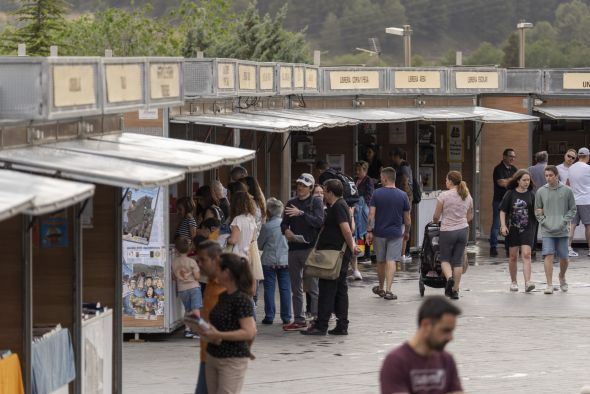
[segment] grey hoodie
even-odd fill
[[[576,214],[577,210],[573,193],[570,188],[560,182],[557,186],[551,187],[548,183],[538,189],[535,199],[535,214],[544,237],[568,237],[570,223]],[[543,214],[537,214],[537,209],[543,209]]]

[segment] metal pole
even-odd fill
[[[73,322],[74,332],[74,352],[76,368],[76,378],[74,382],[75,388],[74,393],[82,393],[82,379],[83,371],[82,348],[83,344],[82,327],[83,282],[83,251],[81,218],[80,217],[82,212],[81,203],[74,206],[74,221],[73,225],[74,233],[74,267],[75,279],[74,288],[75,292],[74,297],[74,318]]]
[[[115,229],[114,233],[116,242],[115,271],[115,286],[113,320],[114,325],[113,346],[113,393],[118,394],[123,392],[122,387],[122,348],[123,340],[122,307],[122,213],[121,202],[122,188],[115,188],[115,196],[114,200],[115,206]]]
[[[525,67],[525,28],[519,28],[519,65],[520,69]]]
[[[240,129],[236,128],[234,128],[233,131],[233,146],[236,147],[240,147]]]
[[[411,67],[411,36],[412,30],[410,25],[404,25],[403,27],[404,31],[403,35],[404,45],[404,52],[405,66],[407,67]]]
[[[33,300],[32,277],[33,273],[32,260],[32,216],[28,215],[23,215],[22,259],[24,263],[23,274],[23,341],[24,339],[23,350],[24,354],[23,367],[25,394],[32,394],[32,360],[33,320]]]
[[[353,150],[352,154],[353,160],[353,164],[357,162],[358,162],[359,158],[358,154],[359,148],[358,150],[359,145],[358,136],[359,135],[358,130],[358,125],[354,125],[353,128]],[[354,171],[354,166],[353,168],[353,173]]]
[[[269,133],[265,133],[264,155],[265,161],[265,195],[267,198],[270,197],[271,192],[270,187],[270,168],[271,164],[269,146]]]
[[[252,161],[252,171],[251,175],[255,178],[257,178],[258,160],[257,161],[258,156],[258,152],[256,152],[256,153],[253,160]],[[257,132],[253,130],[252,132],[251,130],[252,136],[252,149],[256,150],[258,146],[257,141]]]

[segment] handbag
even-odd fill
[[[264,278],[260,254],[256,240],[251,242],[248,254],[254,280],[263,280]]]
[[[337,279],[340,275],[343,259],[347,246],[345,241],[341,250],[317,250],[317,246],[321,233],[320,233],[313,248],[305,261],[304,274],[305,277],[316,277],[320,279],[331,280]]]

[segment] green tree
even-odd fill
[[[22,5],[14,13],[20,26],[10,30],[8,35],[3,38],[8,41],[8,49],[14,49],[20,43],[25,43],[27,47],[27,54],[33,56],[45,56],[49,55],[49,48],[53,45],[59,45],[63,42],[59,39],[60,34],[63,30],[65,22],[65,16],[68,11],[68,4],[63,0],[30,0],[28,1],[22,1]]]
[[[328,48],[335,50],[340,50],[341,41],[339,40],[335,42],[334,37],[340,37],[340,24],[339,19],[334,13],[330,12],[325,19],[319,38],[321,49]],[[333,43],[335,45],[329,45],[329,43]]]
[[[519,67],[519,37],[517,33],[513,32],[502,46],[503,55],[502,66],[505,67]]]
[[[488,42],[484,42],[469,56],[468,56],[464,63],[468,65],[499,65],[502,61],[504,55],[503,51],[497,48]]]
[[[580,0],[574,0],[568,3],[562,4],[556,10],[556,16],[555,25],[559,33],[559,39],[564,42],[573,42],[571,41],[587,42],[589,37],[590,25],[590,9],[585,3]]]

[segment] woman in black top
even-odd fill
[[[248,361],[252,356],[250,352],[250,345],[256,335],[256,326],[253,316],[252,300],[250,294],[253,281],[253,277],[247,260],[234,254],[222,254],[217,278],[221,286],[225,287],[226,291],[220,294],[218,303],[211,311],[209,317],[209,329],[201,332],[202,337],[209,342],[207,347],[206,374],[207,387],[210,394],[233,393],[239,393],[242,388],[247,368]]]
[[[531,249],[534,241],[536,220],[534,214],[535,196],[533,190],[534,186],[529,173],[527,170],[519,170],[514,175],[509,182],[506,192],[500,205],[500,220],[501,226],[500,231],[509,247],[509,268],[511,279],[510,291],[518,291],[517,276],[517,263],[519,248],[522,256],[525,285],[525,291],[530,292],[536,287],[531,281]]]
[[[373,144],[369,144],[365,149],[365,156],[364,160],[368,163],[368,176],[374,180],[375,182],[379,182],[380,176],[380,172],[383,166],[382,162],[377,158],[377,147]]]

